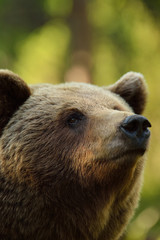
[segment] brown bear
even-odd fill
[[[146,85],[143,77],[140,73],[129,72],[113,85],[106,87],[100,87],[84,83],[66,83],[54,86],[50,84],[34,85],[29,86],[15,74],[7,70],[0,70],[0,77],[0,239],[6,240],[116,240],[120,238],[133,214],[138,201],[145,159],[145,153],[148,147],[148,142],[150,133],[148,129],[151,125],[147,119],[140,115],[144,109],[147,95]]]

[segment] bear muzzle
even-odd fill
[[[147,146],[148,140],[150,136],[150,132],[148,128],[151,127],[151,123],[148,120],[148,119],[140,115],[135,115],[137,114],[126,117],[120,125],[120,129],[125,135],[131,143],[133,148],[136,149],[141,149],[145,151]]]

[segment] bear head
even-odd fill
[[[53,215],[49,217],[55,239],[61,239],[58,235],[54,235],[55,209],[59,209],[60,214],[56,218],[62,223],[63,218],[82,229],[84,236],[76,239],[116,239],[121,233],[133,212],[138,200],[144,163],[144,156],[148,146],[149,132],[147,128],[151,126],[148,120],[140,115],[146,106],[147,90],[143,76],[139,73],[129,72],[113,85],[106,87],[100,87],[83,83],[68,83],[56,85],[46,84],[33,85],[29,86],[15,74],[7,70],[0,70],[0,136],[1,168],[0,173],[6,180],[21,189],[25,186],[30,192],[34,192],[44,200]],[[63,237],[62,239],[73,239]]]

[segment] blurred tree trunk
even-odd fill
[[[73,6],[72,11],[69,17],[68,23],[71,31],[72,36],[71,49],[71,64],[69,68],[66,72],[64,80],[68,82],[72,81],[83,82],[91,82],[91,59],[90,55],[91,47],[91,31],[89,23],[87,18],[86,1],[87,0],[74,0],[73,2]]]

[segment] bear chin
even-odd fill
[[[130,159],[134,159],[133,160],[143,156],[145,154],[146,150],[147,149],[131,149],[133,150],[128,150],[119,152],[119,153],[114,156],[110,157],[112,158],[107,159],[107,161],[113,161],[118,160],[116,161],[123,159],[123,161],[128,160],[126,161],[130,161]]]

